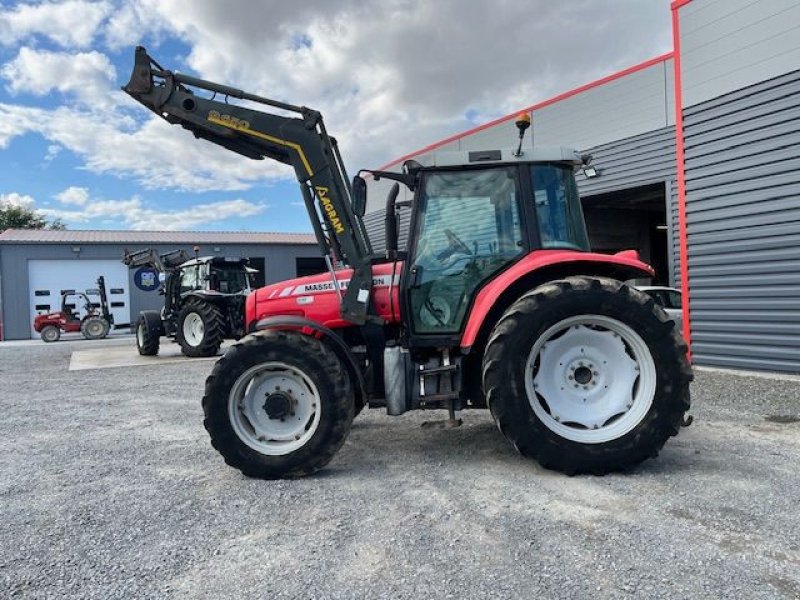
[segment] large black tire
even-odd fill
[[[81,334],[88,340],[95,340],[104,339],[108,334],[110,329],[110,325],[104,317],[100,316],[90,316],[83,320],[81,324]]]
[[[55,342],[59,340],[61,335],[61,331],[59,327],[52,325],[47,325],[41,330],[40,335],[41,338],[44,342],[49,343]]]
[[[143,356],[154,356],[158,354],[159,350],[161,330],[161,321],[160,317],[157,313],[153,314],[141,313],[138,318],[136,324],[135,333],[138,353]]]
[[[693,375],[687,357],[687,347],[672,321],[648,296],[616,280],[584,276],[549,282],[524,295],[509,308],[496,325],[487,345],[483,362],[483,387],[490,410],[499,428],[521,454],[535,459],[544,467],[569,474],[590,473],[598,475],[628,469],[657,454],[670,436],[678,434],[685,413],[690,407],[689,384]],[[536,387],[533,378],[545,352],[532,354],[535,345],[558,340],[560,324],[569,319],[594,318],[598,315],[614,320],[631,329],[647,347],[637,343],[641,352],[648,352],[652,359],[650,383],[643,381],[645,369],[635,368],[632,397],[636,397],[638,386],[655,384],[651,404],[639,403],[641,413],[633,413],[626,433],[622,427],[618,438],[588,443],[585,437],[577,441],[558,434],[558,414],[547,416],[550,410],[540,394],[542,384],[529,402],[529,390]],[[574,384],[578,373],[568,366],[562,370],[548,369],[542,376],[569,386]],[[561,406],[572,397],[557,383],[548,389],[557,391],[550,399]],[[584,430],[612,428],[613,418],[601,426],[590,428],[563,422],[564,427]],[[619,354],[631,355],[631,346],[621,343]],[[581,411],[587,408],[575,402],[567,409]],[[606,375],[600,366],[596,382]],[[532,372],[526,389],[527,368]],[[572,342],[568,340],[561,345],[568,348]],[[568,364],[566,358],[557,365]],[[534,411],[534,402],[541,416]],[[598,388],[600,394],[609,394]]]
[[[225,328],[222,314],[218,307],[210,303],[199,300],[189,300],[181,309],[177,317],[176,339],[179,344],[184,355],[190,357],[209,357],[218,355],[224,336]],[[191,334],[187,336],[185,326],[187,319],[195,319],[199,318],[202,323],[202,335],[194,338]]]
[[[325,466],[344,443],[354,418],[354,401],[352,388],[345,367],[334,353],[318,339],[295,332],[270,330],[258,332],[247,336],[227,350],[225,354],[216,364],[206,383],[202,404],[205,416],[204,425],[210,436],[212,445],[223,457],[226,463],[250,477],[266,479],[297,478],[311,474]],[[238,411],[243,399],[231,400],[231,396],[240,380],[247,381],[248,372],[270,363],[277,363],[302,372],[316,387],[320,413],[315,431],[306,424],[306,432],[312,432],[303,445],[284,454],[268,454],[253,447],[237,432],[237,427],[232,421],[232,410]],[[250,443],[258,445],[253,436],[249,438]],[[236,402],[237,409],[232,409],[231,402]]]

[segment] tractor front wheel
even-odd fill
[[[584,473],[600,474],[627,469],[658,453],[669,437],[678,433],[685,412],[690,408],[689,383],[693,377],[686,355],[687,349],[673,323],[649,297],[616,280],[596,277],[572,277],[540,286],[513,303],[494,328],[483,359],[483,384],[490,410],[501,431],[523,455],[536,459],[542,466],[571,474]]]
[[[184,355],[190,357],[210,357],[218,354],[224,335],[223,317],[218,307],[210,303],[196,300],[189,300],[178,314],[176,338]]]
[[[161,330],[161,319],[158,313],[150,313],[144,312],[139,315],[136,324],[136,341],[138,353],[143,356],[154,356],[158,354],[159,350]]]
[[[290,331],[262,331],[248,336],[231,347],[217,363],[207,380],[203,399],[204,423],[215,449],[220,452],[228,465],[238,469],[247,476],[264,479],[295,478],[308,475],[324,467],[343,444],[349,432],[354,416],[354,398],[346,369],[336,355],[318,339]]]
[[[41,338],[44,342],[49,343],[59,341],[61,333],[60,329],[56,326],[52,325],[47,325],[41,330],[40,335]]]

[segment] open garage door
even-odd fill
[[[659,285],[670,285],[671,247],[667,228],[666,189],[663,183],[645,186],[582,197],[582,203],[592,250],[604,253],[610,253],[628,249],[637,250],[644,261],[652,265],[657,273],[652,283]]]
[[[28,265],[31,337],[39,336],[32,328],[34,316],[39,313],[60,310],[62,293],[69,290],[86,293],[97,290],[97,278],[101,275],[105,276],[109,307],[115,321],[115,326],[126,325],[130,323],[130,297],[128,283],[128,270],[120,261],[108,260],[29,260]],[[91,301],[99,303],[99,296],[95,294],[88,294]],[[82,306],[73,307],[80,312],[81,318],[85,314]]]

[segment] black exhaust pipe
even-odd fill
[[[399,183],[394,183],[387,196],[385,218],[385,253],[388,260],[396,260],[398,251],[398,238],[396,208],[395,206],[399,191]]]

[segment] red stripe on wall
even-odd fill
[[[518,110],[512,113],[463,132],[451,136],[433,143],[413,152],[407,154],[382,166],[378,170],[385,170],[408,159],[434,150],[442,146],[514,118],[520,113],[538,110],[594,88],[668,60],[674,55],[671,51],[643,62],[568,91],[546,100]]]
[[[686,213],[686,195],[684,153],[684,143],[682,109],[682,95],[679,8],[691,0],[680,0],[672,3],[672,19],[674,55],[675,120],[678,200],[679,232],[679,255],[681,275],[682,306],[683,318],[683,335],[690,349],[691,358],[691,336],[688,256],[688,243]]]

